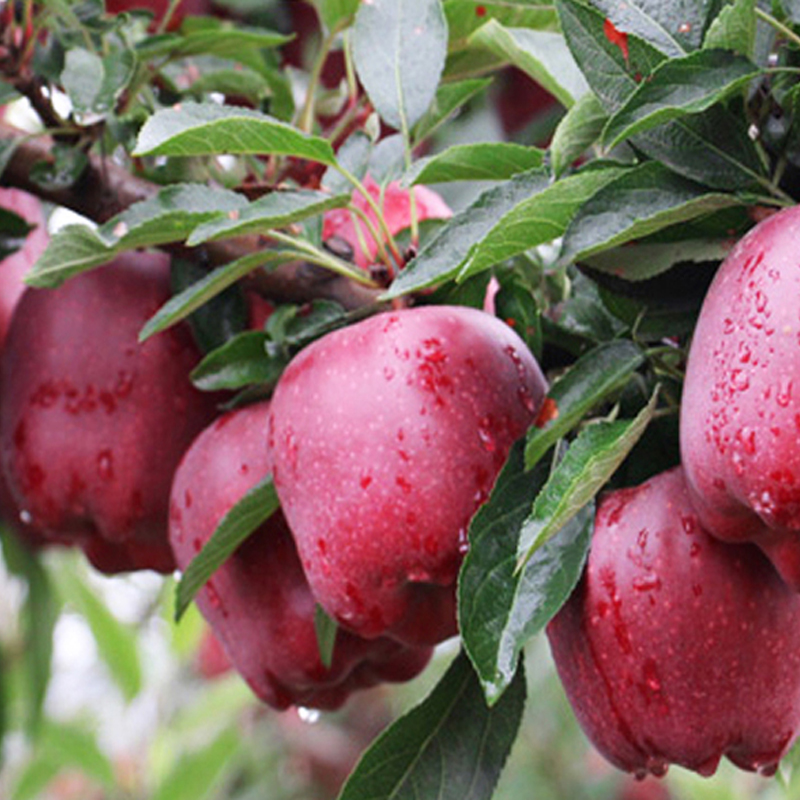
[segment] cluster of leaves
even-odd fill
[[[766,9],[756,0],[698,0],[676,4],[645,0],[556,0],[555,4],[490,0],[314,0],[324,31],[304,100],[295,106],[290,78],[276,55],[288,38],[264,27],[205,18],[187,19],[178,32],[151,34],[137,16],[106,17],[97,3],[45,3],[40,20],[48,32],[32,63],[39,77],[68,96],[72,110],[58,132],[54,162],[36,178],[44,186],[77,182],[91,147],[113,151],[137,173],[159,184],[150,197],[97,226],[72,225],[59,232],[28,278],[34,286],[50,286],[138,247],[180,247],[195,258],[214,243],[255,241],[258,245],[188,279],[141,333],[144,339],[190,316],[222,298],[245,277],[300,260],[371,288],[373,305],[352,310],[322,301],[303,309],[281,305],[263,330],[225,329],[193,376],[200,388],[238,390],[244,399],[270,390],[293,353],[310,340],[391,301],[482,303],[490,275],[498,280],[497,312],[517,327],[554,379],[542,415],[510,457],[490,499],[472,521],[469,552],[459,577],[459,618],[463,652],[430,696],[377,740],[343,789],[342,798],[435,796],[489,798],[514,740],[526,698],[521,652],[566,599],[581,574],[591,532],[594,497],[603,487],[640,481],[677,461],[677,408],[685,346],[709,280],[733,241],[760,216],[800,198],[799,5],[787,0]],[[320,215],[347,206],[367,174],[385,185],[464,185],[472,194],[452,218],[427,235],[407,265],[375,208],[386,269],[397,275],[388,289],[324,245]],[[450,119],[483,103],[495,72],[511,65],[545,87],[564,109],[547,148],[504,141],[447,144]],[[268,480],[234,509],[179,584],[179,614],[212,571],[278,503]],[[337,100],[317,84],[327,52],[342,47],[347,68]],[[318,169],[318,180],[302,182],[293,168],[304,163]],[[372,114],[340,143],[358,108]],[[320,120],[333,107],[345,123],[326,128]],[[0,167],[14,157],[16,142],[8,140],[0,154]],[[415,158],[421,145],[432,145],[431,156]]]

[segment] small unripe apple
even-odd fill
[[[796,206],[777,213],[758,224],[731,251],[719,269],[703,303],[688,358],[680,421],[681,456],[698,514],[709,532],[727,541],[753,541],[765,551],[784,578],[800,591],[800,315],[798,301],[800,294],[800,207]]]
[[[469,520],[488,495],[512,445],[533,421],[547,388],[534,357],[516,333],[493,316],[465,307],[431,306],[382,313],[319,339],[295,356],[279,381],[273,397],[268,441],[274,453],[274,483],[314,594],[328,613],[346,627],[368,638],[385,634],[411,644],[435,643],[455,633],[454,584],[466,546]]]
[[[201,357],[187,326],[179,325],[139,345],[138,334],[147,320],[171,297],[168,256],[133,252],[119,257],[113,263],[74,277],[56,289],[27,289],[18,303],[7,336],[0,375],[0,455],[8,486],[32,535],[58,542],[70,541],[82,547],[94,565],[107,573],[147,567],[167,573],[175,568],[166,536],[169,489],[175,468],[194,436],[214,418],[219,398],[196,391],[187,376]]]
[[[800,724],[800,596],[787,587],[757,547],[722,543],[704,531],[692,507],[681,468],[674,468],[637,487],[613,491],[604,497],[597,511],[591,549],[585,573],[576,590],[546,629],[558,672],[580,724],[597,749],[617,767],[638,774],[663,775],[671,763],[711,776],[723,754],[741,768],[771,775],[797,735]]]
[[[314,621],[316,604],[305,577],[292,536],[279,510],[250,536],[200,590],[196,602],[233,664],[260,699],[279,710],[293,704],[326,709],[339,707],[352,691],[385,681],[406,680],[416,675],[428,662],[431,652],[429,648],[409,648],[384,637],[370,642],[339,629],[330,667],[321,662]],[[264,445],[269,403],[260,403],[226,414],[201,433],[186,453],[175,475],[170,504],[170,538],[179,567],[184,569],[212,534],[223,517],[247,491],[271,472],[271,456]]]
[[[341,239],[352,251],[355,264],[365,270],[376,260],[378,246],[364,224],[347,209],[341,208],[326,212],[323,219],[323,241],[328,242],[335,238]],[[378,183],[367,175],[363,182],[368,193],[381,207],[388,229],[393,236],[411,225],[410,190],[401,187],[398,181],[390,182],[382,192]],[[452,216],[452,211],[438,193],[424,186],[414,186],[417,221],[432,219],[446,219]],[[352,203],[366,215],[377,228],[377,218],[364,196],[359,191],[353,191]],[[359,237],[358,230],[363,235],[363,243]]]

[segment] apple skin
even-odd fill
[[[756,546],[724,544],[704,531],[692,506],[681,468],[674,468],[637,487],[610,492],[602,500],[597,511],[591,549],[584,576],[572,596],[549,624],[547,633],[558,673],[581,726],[596,748],[615,766],[638,775],[663,775],[671,762],[710,776],[724,754],[739,767],[771,775],[796,737],[800,723],[800,596],[788,588]]]
[[[199,592],[195,601],[231,661],[259,698],[274,708],[283,709],[293,704],[324,709],[338,708],[353,691],[385,681],[408,680],[420,672],[430,659],[431,648],[410,648],[384,637],[369,641],[338,629],[331,667],[327,668],[321,663],[314,622],[316,602],[307,583],[292,536],[279,510],[247,539]],[[220,520],[245,493],[272,471],[271,457],[264,443],[270,404],[263,402],[225,414],[199,435],[185,455],[175,475],[170,503],[170,538],[179,568],[184,569],[213,533]]]
[[[800,322],[797,300],[800,295],[800,206],[783,210],[761,222],[736,244],[720,267],[703,302],[687,362],[680,421],[681,458],[699,517],[709,532],[728,542],[751,541],[761,547],[787,582],[800,592],[800,403]]]
[[[469,519],[488,495],[514,441],[521,436],[534,419],[546,391],[546,381],[526,345],[508,326],[488,314],[465,307],[430,306],[382,313],[321,338],[300,352],[282,374],[273,397],[268,442],[274,453],[274,482],[313,592],[324,609],[343,626],[369,639],[384,634],[409,644],[433,644],[456,633],[454,583],[466,547]]]
[[[0,455],[5,478],[33,538],[80,545],[95,567],[107,573],[146,568],[169,573],[175,565],[167,539],[169,487],[180,458],[197,433],[215,417],[219,396],[203,394],[192,387],[187,375],[201,357],[186,326],[179,325],[139,345],[137,338],[142,326],[170,296],[169,258],[162,254],[127,253],[104,267],[71,278],[57,289],[27,289],[18,304],[8,332],[0,374]]]
[[[366,271],[375,260],[379,248],[361,221],[357,220],[347,208],[329,210],[323,217],[323,241],[328,242],[335,237],[344,241],[352,250],[355,264]],[[397,180],[388,184],[383,193],[382,208],[387,225],[392,236],[409,227],[411,218],[410,201],[410,190],[402,188]],[[424,186],[413,187],[418,222],[430,219],[449,219],[452,215],[452,211],[439,194]],[[377,226],[376,217],[364,196],[359,191],[353,191],[352,203],[366,214],[373,224]],[[368,193],[376,202],[381,203],[381,187],[372,177],[366,176],[363,183]],[[357,224],[363,235],[367,251],[361,245],[356,228]]]

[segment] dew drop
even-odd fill
[[[111,451],[107,449],[99,452],[97,459],[97,470],[100,478],[107,481],[113,479],[114,475],[113,455]]]
[[[26,525],[30,525],[32,523],[33,519],[31,512],[24,509],[19,512],[19,517],[21,522]]]

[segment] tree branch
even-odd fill
[[[88,165],[78,182],[67,188],[45,188],[30,180],[31,167],[39,161],[52,162],[51,150],[52,140],[46,136],[28,137],[22,132],[0,120],[0,145],[18,139],[18,144],[2,176],[2,184],[22,189],[45,200],[72,210],[98,223],[104,223],[134,203],[153,197],[159,189],[157,185],[132,174],[108,158],[90,154]],[[257,270],[246,279],[247,284],[266,297],[282,302],[304,302],[315,299],[331,299],[350,309],[375,303],[379,292],[366,288],[314,265],[303,262],[293,262],[270,270]],[[250,236],[219,242],[212,242],[203,246],[204,257],[211,266],[225,264],[265,246],[260,236]],[[180,245],[163,248],[174,254],[191,258],[193,251]]]

